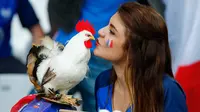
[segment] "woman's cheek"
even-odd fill
[[[113,40],[111,39],[107,39],[106,42],[106,46],[110,48],[114,47],[113,46]]]

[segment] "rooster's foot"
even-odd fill
[[[61,98],[63,102],[67,102],[69,104],[73,106],[78,106],[83,102],[79,99],[71,97],[73,96],[71,95],[63,95],[63,97]]]

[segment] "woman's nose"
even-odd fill
[[[105,36],[104,28],[101,28],[98,32],[99,36],[104,38]]]

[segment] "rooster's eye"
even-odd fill
[[[92,35],[88,34],[85,34],[85,36],[90,37]]]

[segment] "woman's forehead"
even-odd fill
[[[125,32],[125,27],[123,22],[120,17],[118,13],[116,13],[111,17],[109,25],[110,27],[111,23],[119,33],[121,33]]]

